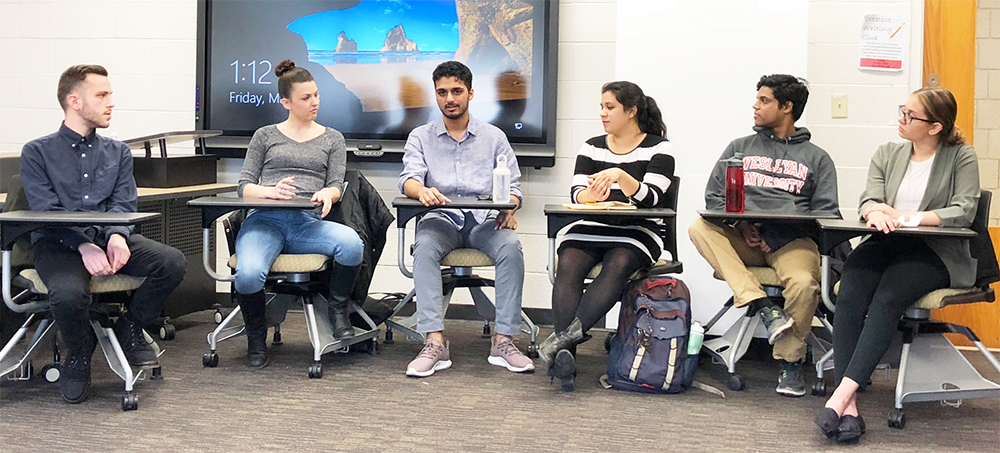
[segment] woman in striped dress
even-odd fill
[[[574,346],[584,340],[586,332],[615,305],[630,275],[653,264],[660,256],[663,244],[651,222],[597,222],[581,221],[570,227],[558,249],[558,264],[552,299],[555,332],[542,343],[539,349],[540,357],[549,364],[548,376],[559,379],[565,391],[573,391],[576,372]],[[674,170],[674,163],[661,113],[654,100],[632,82],[620,81],[606,83],[602,88],[601,117],[606,134],[587,140],[578,154],[571,191],[571,201],[575,203],[617,201],[635,204],[639,209],[661,207]],[[596,264],[603,264],[602,272],[584,289],[584,279]]]

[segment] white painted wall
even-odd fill
[[[864,13],[894,13],[913,18],[910,24],[922,24],[922,0],[809,0],[725,0],[702,2],[670,0],[560,0],[560,29],[556,167],[541,170],[525,169],[521,187],[526,196],[519,229],[526,256],[525,307],[548,308],[551,289],[546,276],[546,245],[542,205],[566,200],[576,150],[585,139],[603,132],[597,116],[600,85],[609,80],[631,78],[665,106],[669,135],[676,143],[678,171],[683,177],[681,228],[690,222],[702,196],[707,167],[730,139],[749,133],[754,86],[758,73],[786,71],[803,75],[813,83],[805,125],[812,129],[814,142],[828,150],[839,167],[842,208],[849,213],[856,207],[869,157],[879,143],[894,139],[895,108],[913,87],[919,86],[920,26],[911,28],[912,53],[905,72],[898,74],[866,73],[857,70],[857,42]],[[54,94],[58,74],[69,65],[87,62],[103,64],[110,70],[117,106],[110,133],[126,138],[163,131],[193,129],[196,13],[194,0],[0,0],[0,147],[0,152],[19,152],[24,142],[56,130],[62,115]],[[698,293],[698,319],[722,304],[724,287],[711,280],[705,264],[683,237],[681,257],[687,270],[683,276]],[[372,287],[376,291],[407,291],[412,284],[396,270],[396,236],[392,230]],[[776,16],[802,17],[792,40],[758,43],[756,60],[720,45],[728,41],[745,45],[757,38],[783,29],[783,23],[770,19],[769,10]],[[397,195],[396,180],[400,165],[365,164],[360,167],[387,200]],[[849,119],[830,120],[829,96],[849,94]],[[222,180],[235,181],[241,162],[228,159],[220,168]],[[708,90],[716,102],[692,102],[694,87]],[[626,59],[637,44],[646,59]],[[712,40],[699,35],[696,30],[712,30]],[[641,32],[656,38],[636,44]],[[745,68],[730,58],[738,58],[755,66]],[[739,12],[753,12],[754,19],[740,17]]]

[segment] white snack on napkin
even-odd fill
[[[923,217],[922,213],[916,213],[910,217],[909,221],[905,221],[905,216],[901,215],[897,220],[900,226],[907,227],[914,227],[919,226],[921,222]]]

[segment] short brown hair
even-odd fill
[[[67,96],[81,84],[85,81],[88,74],[96,74],[107,77],[108,73],[104,67],[99,65],[76,65],[68,68],[62,73],[59,79],[57,91],[57,95],[60,105],[64,111],[68,108],[66,100]]]

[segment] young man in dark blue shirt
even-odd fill
[[[156,365],[157,357],[143,335],[142,326],[153,322],[160,314],[164,301],[182,280],[186,269],[185,258],[179,250],[134,234],[126,227],[50,228],[33,233],[32,242],[36,270],[48,289],[53,318],[69,351],[61,365],[60,385],[63,398],[69,403],[79,403],[86,399],[90,382],[90,361],[98,340],[89,323],[90,277],[117,274],[145,277],[145,281],[135,292],[127,310],[115,323],[114,331],[129,363],[134,366]],[[96,129],[109,127],[113,106],[111,86],[105,68],[95,65],[76,65],[65,70],[59,79],[57,95],[66,117],[58,132],[27,143],[22,149],[20,174],[31,211],[107,212],[135,212],[137,208],[137,192],[131,152],[124,143],[96,135]]]

